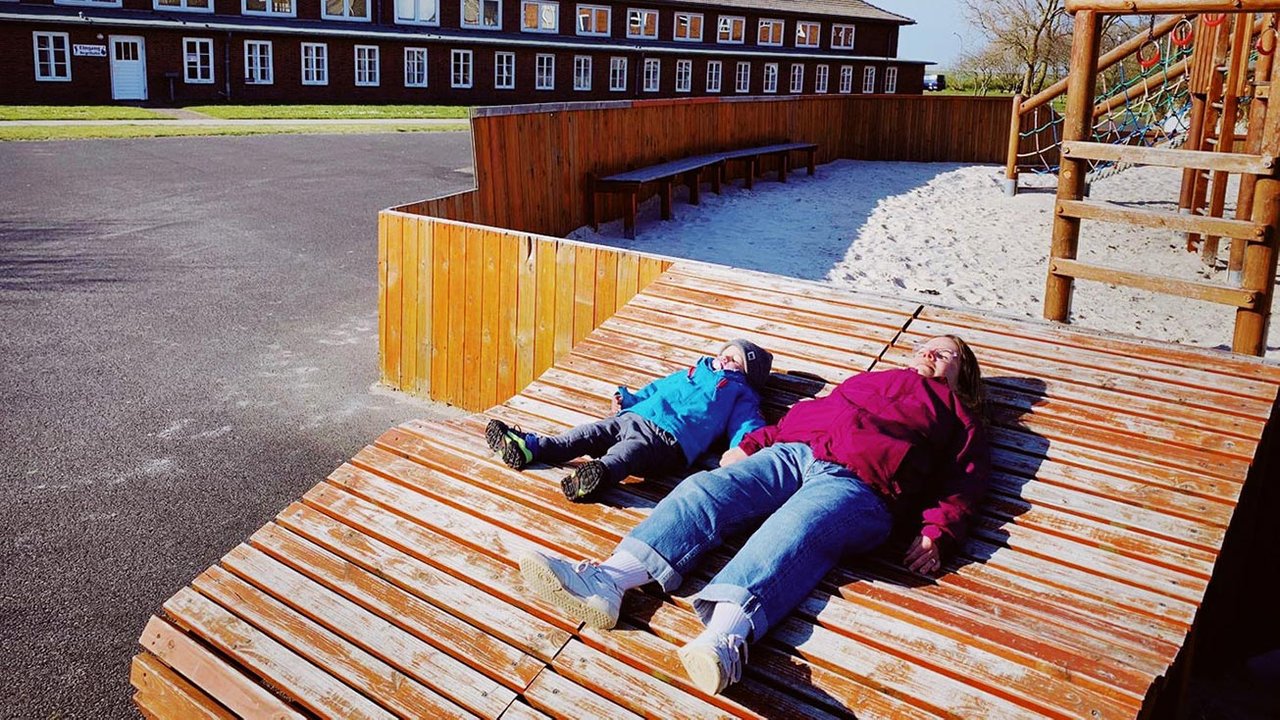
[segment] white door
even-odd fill
[[[144,38],[136,36],[110,36],[111,60],[110,64],[112,87],[112,98],[118,100],[147,100],[146,66]]]

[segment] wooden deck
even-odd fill
[[[545,433],[603,415],[613,386],[642,384],[713,350],[724,337],[750,336],[777,354],[767,407],[773,412],[862,370],[900,365],[916,339],[953,330],[969,340],[984,363],[994,407],[994,489],[961,556],[934,582],[902,570],[897,549],[835,570],[790,619],[752,647],[745,680],[721,697],[703,697],[687,683],[673,650],[700,630],[688,601],[728,555],[722,553],[669,599],[654,593],[629,596],[620,628],[607,633],[575,626],[524,590],[512,556],[529,546],[575,557],[603,557],[671,486],[672,479],[628,482],[599,505],[570,505],[559,493],[560,468],[506,469],[484,446],[485,414],[445,423],[410,422],[389,430],[165,603],[147,625],[131,672],[139,707],[156,717],[757,717],[1119,718],[1137,716],[1185,643],[1280,387],[1280,367],[1225,355],[832,291],[810,283],[678,262],[518,396],[486,413]]]

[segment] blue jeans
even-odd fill
[[[741,606],[750,621],[754,640],[763,637],[771,627],[797,606],[844,556],[872,551],[889,536],[893,517],[877,493],[844,466],[816,459],[806,443],[787,443],[770,446],[733,465],[689,476],[655,507],[650,516],[621,541],[619,547],[639,559],[667,593],[673,591],[703,555],[721,545],[727,535],[757,527],[735,556],[694,599],[694,608],[706,623],[716,602],[731,601]]]

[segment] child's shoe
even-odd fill
[[[607,468],[600,460],[591,460],[579,466],[574,473],[561,480],[562,491],[568,499],[574,502],[589,502],[596,496],[607,478],[608,472]]]
[[[485,434],[486,442],[491,450],[499,453],[504,463],[513,469],[520,470],[533,461],[533,453],[529,446],[528,436],[517,427],[513,429],[501,421],[494,419],[489,421]]]
[[[571,617],[598,629],[611,629],[617,624],[623,592],[609,575],[596,564],[586,560],[576,563],[530,551],[521,554],[518,559],[524,581],[539,597],[557,606]]]
[[[719,635],[711,640],[698,639],[679,649],[677,653],[691,681],[699,690],[712,695],[721,693],[730,685],[739,681],[747,658],[745,638],[739,635]]]

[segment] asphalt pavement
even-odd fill
[[[471,136],[463,132],[362,135],[301,135],[0,143],[0,567],[0,718],[135,718],[127,669],[145,620],[164,600],[388,427],[410,418],[451,416],[457,411],[379,389],[377,384],[376,215],[381,208],[471,187]]]

